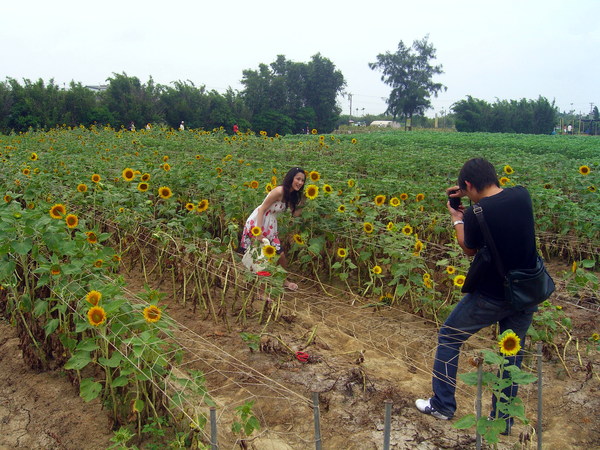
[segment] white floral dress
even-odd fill
[[[263,218],[262,237],[266,237],[276,249],[279,254],[281,251],[281,243],[278,236],[277,217],[279,213],[283,212],[286,208],[286,204],[281,201],[275,201],[265,213]],[[252,238],[251,229],[257,224],[258,206],[250,215],[245,224],[241,239],[240,246],[244,251],[252,246]]]

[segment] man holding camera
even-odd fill
[[[460,198],[465,196],[483,208],[489,229],[506,270],[535,267],[537,257],[532,204],[528,191],[522,186],[504,189],[500,187],[494,166],[485,159],[476,158],[468,161],[461,168],[458,179],[458,185],[447,189],[449,197],[448,206],[458,243],[467,255],[472,256],[485,245],[485,240],[472,207],[466,208],[460,204]],[[498,323],[501,333],[508,329],[515,331],[523,347],[527,331],[537,307],[522,311],[516,311],[505,298],[503,280],[492,261],[472,283],[472,287],[455,307],[439,331],[438,343],[432,376],[433,398],[416,400],[416,407],[422,412],[443,420],[451,420],[456,410],[455,390],[459,356],[461,346],[470,336],[483,328]],[[518,385],[511,385],[503,391],[507,397],[517,396]],[[509,363],[520,367],[522,355],[518,354],[509,358]],[[496,399],[492,398],[492,417],[496,417]],[[507,418],[507,431],[511,430],[511,420]]]

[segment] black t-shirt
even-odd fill
[[[501,258],[505,270],[535,268],[537,252],[536,248],[532,202],[528,192],[522,185],[512,188],[507,188],[495,195],[483,198],[479,203],[483,210],[484,217]],[[475,289],[487,296],[500,300],[504,299],[503,279],[499,274],[493,260],[491,265],[477,282]],[[465,246],[471,249],[479,249],[486,243],[476,216],[470,206],[464,213]]]

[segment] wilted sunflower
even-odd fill
[[[422,193],[418,193],[416,196],[416,201],[419,202],[423,201],[425,197],[426,196]]]
[[[83,193],[87,192],[88,188],[88,186],[86,184],[82,183],[77,185],[77,191]]]
[[[255,226],[251,228],[251,234],[256,237],[261,235],[262,231],[261,227]]]
[[[196,208],[197,212],[201,213],[207,210],[209,206],[209,201],[206,199],[202,199],[198,204]]]
[[[371,270],[373,273],[378,275],[382,273],[382,269],[379,265],[375,265]]]
[[[304,245],[305,243],[301,235],[299,234],[294,234],[293,236],[293,240],[294,240],[296,244],[300,245]]]
[[[510,175],[514,173],[514,172],[513,168],[509,165],[505,165],[503,169],[505,174]]]
[[[501,335],[498,343],[500,350],[500,352],[506,356],[514,356],[520,351],[521,347],[520,342],[520,338],[511,330],[507,330]]]
[[[149,323],[154,323],[159,321],[161,317],[162,312],[161,311],[158,307],[154,305],[151,305],[145,308],[144,307],[143,313],[144,319]]]
[[[269,259],[274,257],[276,254],[276,249],[274,246],[270,245],[267,244],[262,247],[262,254]]]
[[[347,250],[344,248],[338,248],[337,252],[337,256],[341,258],[346,258],[347,256]]]
[[[101,300],[102,296],[101,292],[94,290],[92,290],[86,294],[86,301],[92,305],[93,306],[97,306]]]
[[[135,176],[135,173],[133,169],[129,168],[125,168],[122,173],[122,176],[124,180],[129,182],[133,180]]]
[[[400,200],[396,197],[392,197],[389,202],[389,204],[393,207],[398,207],[400,204]]]
[[[408,236],[412,234],[413,232],[413,228],[408,224],[402,228],[402,233]]]
[[[589,175],[591,171],[590,167],[586,165],[583,165],[579,167],[579,172],[580,174],[585,176]]]
[[[93,263],[94,267],[99,268],[101,268],[103,266],[104,262],[102,259],[98,259]]]
[[[506,184],[510,182],[510,179],[507,177],[504,176],[499,179],[499,182],[501,186],[505,186]]]
[[[341,213],[344,213],[346,210],[346,208],[344,204],[342,204],[338,206],[337,211]]]
[[[69,228],[73,228],[77,227],[78,223],[78,218],[77,216],[73,214],[70,214],[66,216],[65,221],[67,225]]]
[[[257,189],[259,186],[259,185],[258,181],[254,180],[252,180],[249,185],[249,187],[253,189]]]
[[[377,195],[374,200],[375,204],[379,206],[383,205],[384,204],[386,200],[386,196],[384,195]]]
[[[369,222],[364,222],[363,225],[363,229],[365,233],[369,234],[373,232],[374,230],[374,225]]]
[[[456,275],[453,279],[454,286],[461,287],[464,285],[465,279],[466,277],[463,275]]]
[[[306,197],[311,200],[314,200],[318,195],[319,188],[315,185],[311,184],[306,187],[305,192]]]
[[[193,211],[196,207],[194,203],[188,202],[187,202],[185,206],[185,209],[188,211]]]
[[[12,197],[10,195],[6,195],[4,196],[4,200],[6,203],[10,203],[12,201]]]
[[[95,183],[99,183],[101,180],[101,176],[98,174],[93,174],[91,177],[91,181]]]
[[[98,326],[106,321],[106,315],[105,311],[102,307],[98,306],[94,306],[89,309],[87,314],[89,323],[93,326]]]
[[[96,244],[98,241],[97,235],[92,231],[87,231],[89,232],[86,232],[87,237],[87,241],[92,244]]]
[[[311,171],[309,174],[308,178],[312,181],[315,182],[320,180],[320,173],[316,171]]]
[[[172,196],[172,192],[170,188],[165,186],[161,187],[160,187],[158,191],[159,196],[164,199],[168,199]]]
[[[146,182],[140,182],[137,187],[137,189],[141,192],[146,192],[149,188],[149,184]]]
[[[34,152],[32,153],[31,154],[29,159],[32,161],[34,161],[38,160],[38,155]]]
[[[333,192],[333,188],[330,185],[326,184],[323,187],[323,191],[327,194],[331,194]]]
[[[409,196],[408,195],[407,193],[401,193],[400,196],[400,200],[405,201],[407,200]]]

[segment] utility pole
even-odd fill
[[[350,93],[348,94],[349,100],[350,111],[349,118],[349,122],[351,122],[352,112],[352,94]]]

